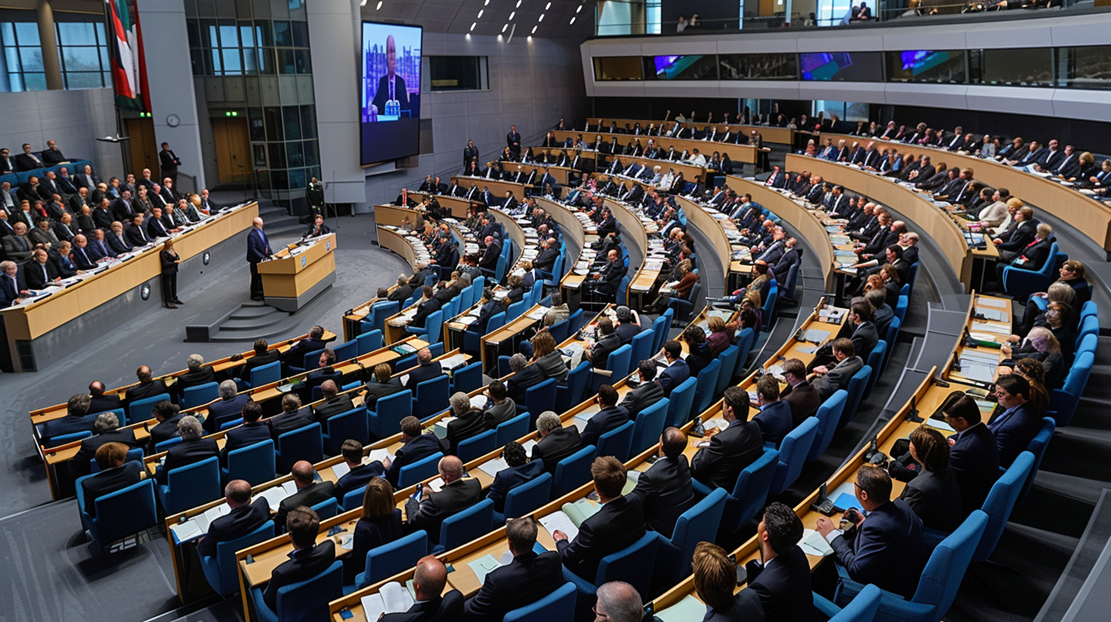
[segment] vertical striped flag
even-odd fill
[[[113,79],[117,103],[120,107],[145,111],[150,109],[149,102],[145,87],[146,83],[145,69],[143,63],[142,40],[136,13],[134,21],[126,0],[105,0],[109,15],[109,46]]]

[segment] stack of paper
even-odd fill
[[[804,534],[802,539],[799,544],[801,549],[808,555],[819,557],[827,556],[833,553],[833,549],[821,534],[814,530],[804,529]]]
[[[554,537],[555,530],[561,531],[566,534],[569,540],[573,540],[578,534],[578,528],[564,512],[557,511],[540,518],[539,521],[544,528]]]
[[[434,424],[433,431],[438,438],[446,438],[447,432],[447,424],[456,419],[455,417],[443,417]]]
[[[384,449],[376,449],[369,452],[368,456],[364,457],[363,464],[369,464],[372,462],[381,462],[386,459],[393,460],[393,455],[389,454],[388,450]]]
[[[486,462],[478,466],[479,470],[480,470],[492,477],[496,477],[497,473],[503,470],[510,468],[507,462],[502,458],[497,458]]]
[[[531,459],[531,454],[532,450],[537,444],[537,440],[530,440],[525,442],[522,446],[523,448]]]
[[[399,613],[406,612],[414,604],[414,600],[406,588],[397,582],[391,582],[382,585],[377,593],[370,594],[361,598],[361,604],[367,621],[376,621],[383,613]]]
[[[693,596],[688,594],[679,602],[663,610],[656,613],[656,617],[662,622],[687,622],[701,620],[706,614],[706,605]]]
[[[486,575],[501,566],[499,560],[488,554],[468,564],[475,574],[479,583],[484,583]]]
[[[337,480],[345,475],[350,472],[350,468],[344,460],[332,466],[333,472]]]
[[[581,524],[600,510],[600,506],[594,504],[584,498],[569,503],[565,503],[561,508],[563,512],[574,524],[576,528],[581,526]]]

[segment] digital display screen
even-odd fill
[[[704,57],[701,55],[686,55],[684,56],[657,56],[653,57],[656,79],[665,80],[679,79],[686,71],[697,69],[696,66]]]
[[[882,55],[878,52],[839,52],[835,53],[800,53],[799,58],[802,79],[806,81],[850,81],[873,82],[882,81]]]
[[[361,163],[365,165],[416,155],[419,151],[419,139],[422,27],[363,22],[361,42]]]
[[[901,66],[903,71],[908,71],[914,76],[918,76],[923,73],[948,61],[950,57],[949,53],[944,51],[903,51],[900,55]]]

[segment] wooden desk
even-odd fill
[[[503,326],[482,336],[480,349],[484,372],[490,375],[496,373],[497,369],[498,356],[504,351],[502,346],[509,345],[510,353],[516,352],[516,347],[519,342],[519,335],[541,323],[542,319],[531,319],[529,315],[543,308],[538,304],[531,307],[518,317],[510,321]]]
[[[726,128],[735,133],[742,132],[747,137],[753,128],[761,133],[765,142],[792,145],[794,130],[773,126],[738,124],[684,122],[682,127],[692,127],[701,130],[708,126],[716,127],[720,133]],[[674,120],[665,121],[657,120],[631,119],[615,119],[595,117],[589,117],[587,121],[588,126],[597,126],[596,131],[583,130],[584,138],[587,133],[602,133],[609,134],[608,129],[611,122],[616,122],[618,129],[623,129],[626,122],[632,127],[637,123],[640,123],[642,132],[646,131],[649,125],[670,129],[675,122]]]
[[[35,371],[34,341],[56,329],[156,277],[161,274],[160,244],[140,251],[128,260],[117,263],[98,273],[79,276],[77,282],[65,288],[51,287],[51,295],[0,310],[0,315],[6,334],[6,347],[11,355],[13,371]],[[258,216],[258,204],[254,202],[213,215],[184,232],[173,236],[176,251],[183,262],[250,228],[254,218]]]
[[[537,204],[547,212],[560,227],[564,236],[568,236],[575,240],[580,250],[578,257],[564,256],[564,275],[554,275],[561,279],[559,287],[564,301],[573,313],[581,302],[582,283],[589,277],[585,274],[576,274],[575,267],[582,261],[591,261],[596,253],[588,247],[598,242],[597,229],[587,215],[574,207],[561,204],[546,197],[537,197]]]
[[[498,200],[504,199],[505,191],[511,191],[514,197],[519,201],[524,199],[527,187],[523,184],[514,183],[500,180],[489,179],[482,177],[476,177],[461,175],[452,176],[452,182],[456,183],[460,186],[466,188],[475,187],[479,188],[476,196],[482,192],[483,188],[487,188]]]
[[[747,246],[738,242],[739,233],[733,221],[721,213],[696,203],[680,195],[677,200],[688,222],[700,231],[708,238],[723,267],[723,283],[727,293],[735,290],[734,283],[741,274],[751,274],[751,263],[746,263],[733,259],[733,252],[747,250]]]
[[[663,159],[656,159],[638,156],[602,154],[592,151],[588,152],[594,155],[597,163],[596,168],[596,173],[603,173],[615,158],[621,161],[623,169],[635,162],[641,164],[651,171],[656,166],[660,166],[662,174],[667,173],[670,168],[677,173],[682,173],[687,181],[694,181],[696,176],[701,176],[703,180],[707,180],[707,171],[704,167]]]
[[[636,272],[632,275],[627,294],[628,305],[632,308],[643,308],[643,298],[652,291],[659,276],[660,270],[659,264],[662,260],[650,264],[653,254],[660,254],[663,250],[662,243],[655,241],[650,245],[649,234],[657,233],[656,223],[646,217],[642,218],[634,208],[618,200],[606,197],[603,204],[609,208],[614,217],[632,238],[635,245],[641,252],[642,261]],[[638,302],[633,301],[635,295]]]
[[[646,146],[648,137],[653,139],[658,146],[666,151],[673,146],[679,154],[685,149],[692,154],[695,148],[708,159],[714,151],[724,154],[728,154],[732,161],[739,164],[756,164],[758,148],[745,144],[724,143],[690,139],[678,139],[655,136],[651,137],[620,134],[608,134],[594,133],[602,136],[609,142],[615,135],[622,146],[639,137]],[[573,139],[580,132],[556,131],[557,140],[564,141],[569,137]],[[588,144],[593,144],[593,137],[589,137]]]
[[[452,217],[464,222],[468,216],[468,212],[471,202],[465,198],[456,196],[443,194],[431,195],[414,191],[409,193],[410,196],[420,200],[427,196],[434,196],[443,208],[449,210]]]
[[[262,278],[264,292],[267,304],[284,311],[295,312],[307,304],[316,296],[335,282],[335,259],[334,252],[337,247],[336,237],[334,232],[308,241],[303,245],[291,245],[275,254],[273,259],[259,263],[257,269]]]

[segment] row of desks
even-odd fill
[[[680,125],[686,128],[693,128],[702,131],[708,128],[716,128],[720,134],[727,130],[735,134],[742,133],[747,137],[753,128],[758,131],[766,142],[791,145],[794,139],[794,130],[774,126],[738,124],[684,122]],[[649,125],[670,130],[676,121],[667,121],[636,119],[625,119],[592,117],[587,119],[588,127],[595,127],[595,131],[583,130],[583,134],[592,133],[609,135],[609,127],[611,123],[616,123],[617,127],[623,130],[626,123],[633,128],[638,122],[641,127],[642,136],[646,132]],[[633,134],[622,134],[628,136]]]
[[[696,149],[708,158],[715,151],[724,154],[728,154],[733,163],[744,164],[755,164],[760,150],[755,146],[744,144],[723,143],[704,140],[688,139],[679,139],[663,137],[651,137],[655,144],[666,151],[673,146],[677,153],[687,149],[691,154]],[[555,131],[556,138],[562,142],[570,138],[574,140],[580,132],[566,131]],[[629,135],[607,135],[607,137],[618,136],[622,146],[628,141]],[[644,141],[646,145],[648,137],[644,137]],[[587,142],[592,144],[592,140]]]

